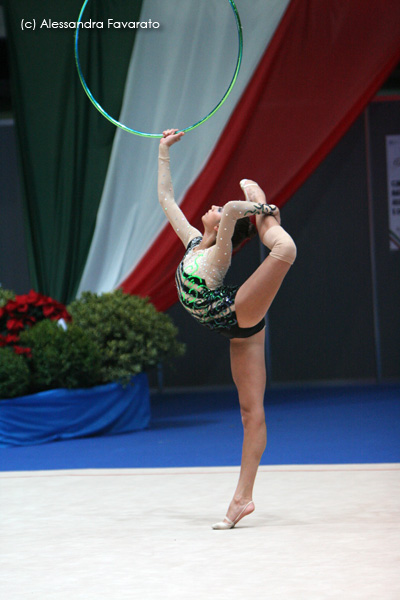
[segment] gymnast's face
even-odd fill
[[[202,217],[202,222],[205,229],[212,230],[218,228],[222,215],[222,207],[213,205]]]

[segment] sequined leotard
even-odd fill
[[[232,247],[231,241],[236,221],[250,214],[263,214],[265,206],[247,201],[231,201],[224,205],[215,245],[206,249],[197,249],[202,240],[202,234],[189,223],[174,199],[169,163],[169,147],[161,143],[159,149],[158,194],[160,203],[170,223],[187,249],[176,273],[176,282],[179,300],[186,310],[200,323],[229,337],[247,337],[264,328],[264,320],[252,328],[245,329],[239,328],[235,311],[235,297],[239,286],[224,286],[223,281],[231,263]]]
[[[202,264],[206,258],[205,252],[197,249],[202,240],[201,235],[192,239],[182,260],[176,272],[175,278],[180,302],[189,313],[199,322],[209,328],[219,330],[223,333],[225,329],[230,329],[238,324],[234,307],[235,297],[238,287],[220,285],[213,289],[208,286],[204,277],[199,276],[202,270]]]

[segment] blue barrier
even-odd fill
[[[96,435],[111,435],[130,432],[146,428],[150,421],[150,403],[148,379],[146,374],[142,373],[133,377],[129,385],[123,386],[117,383],[113,383],[86,389],[57,389],[7,400],[0,400],[0,447],[33,445],[56,441]]]

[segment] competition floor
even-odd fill
[[[232,394],[199,394],[186,397],[182,395],[154,399],[153,427],[146,432],[111,438],[97,438],[26,448],[0,449],[0,579],[1,597],[9,600],[176,599],[249,600],[400,599],[400,400],[399,387],[279,392],[269,393],[266,403],[270,442],[260,468],[254,496],[256,511],[229,531],[212,531],[211,524],[223,517],[238,476],[236,445],[240,444],[240,423]]]

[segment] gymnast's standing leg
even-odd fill
[[[264,409],[264,396],[266,384],[265,353],[265,329],[248,338],[235,338],[230,341],[230,355],[232,376],[238,392],[244,433],[240,474],[238,484],[224,520],[214,525],[213,529],[230,529],[242,518],[254,511],[253,488],[259,464],[266,446],[267,436]],[[269,255],[258,268],[239,289],[235,301],[235,308],[240,328],[252,327],[266,314],[285,276],[296,258],[296,247],[292,239],[280,225],[280,215],[273,216],[257,216],[257,226],[261,240],[271,251]],[[252,201],[265,202],[265,197],[261,189],[252,182],[248,182],[245,191],[247,197]]]

